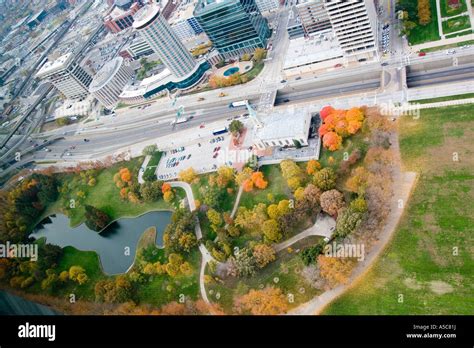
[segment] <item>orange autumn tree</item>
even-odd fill
[[[321,164],[316,160],[313,159],[309,160],[307,164],[306,169],[307,174],[312,175],[320,169],[321,169]]]
[[[329,106],[327,106],[320,110],[320,116],[323,122],[319,129],[319,134],[323,141],[323,145],[331,151],[336,151],[341,147],[343,138],[347,137],[356,133],[361,129],[364,118],[364,114],[360,108],[352,108],[348,110],[335,109]]]
[[[277,315],[286,313],[288,309],[288,301],[286,297],[279,288],[267,287],[265,289],[257,290],[252,289],[246,294],[235,299],[234,304],[234,309],[237,313],[241,314],[264,315]]]
[[[318,259],[318,263],[320,271],[320,275],[327,280],[330,286],[334,286],[340,284],[346,284],[348,281],[352,270],[355,264],[354,259],[349,258],[331,257],[323,255],[319,255]]]
[[[264,180],[264,177],[262,172],[254,172],[251,177],[251,179],[256,187],[260,189],[264,189],[267,187],[268,183],[268,182]]]
[[[253,190],[254,183],[253,182],[251,179],[245,179],[242,184],[244,192],[249,192]]]
[[[130,182],[132,177],[132,176],[128,168],[123,168],[119,170],[120,176],[120,177],[123,182]]]
[[[162,192],[163,194],[169,191],[171,191],[171,185],[168,183],[163,183],[162,188]]]

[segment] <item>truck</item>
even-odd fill
[[[173,121],[171,121],[170,125],[172,125],[184,123],[188,121],[189,120],[188,117],[181,117],[176,120],[175,118]]]

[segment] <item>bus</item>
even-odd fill
[[[242,107],[246,106],[248,102],[248,100],[241,100],[243,101],[239,101],[233,102],[229,104],[229,108]]]
[[[228,131],[227,127],[222,127],[224,128],[221,128],[213,130],[212,134],[215,136],[222,134],[229,132]]]

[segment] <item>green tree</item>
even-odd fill
[[[231,135],[236,136],[241,133],[244,129],[244,125],[241,121],[237,120],[232,120],[229,126],[229,131],[233,134]]]
[[[86,220],[85,222],[88,228],[98,232],[105,228],[110,222],[111,220],[109,216],[104,212],[90,205],[86,205],[85,208],[85,216]]]
[[[153,155],[157,150],[157,146],[156,144],[152,144],[147,146],[142,150],[142,154],[145,156],[149,155]]]
[[[332,168],[327,167],[320,170],[315,173],[313,179],[315,185],[323,191],[331,190],[331,189],[335,188],[336,184],[336,180],[337,178],[336,174]]]
[[[279,226],[278,222],[277,221],[273,219],[269,219],[263,223],[262,229],[264,236],[265,241],[272,243],[275,243],[281,240],[282,236]]]

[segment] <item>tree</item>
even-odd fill
[[[338,150],[341,146],[342,142],[342,137],[338,134],[336,132],[330,131],[332,132],[327,132],[323,137],[323,146],[330,150],[330,151],[334,151]]]
[[[253,255],[255,259],[256,263],[259,268],[263,268],[267,265],[275,260],[276,258],[275,254],[276,254],[274,249],[270,245],[264,244],[258,244],[253,247]]]
[[[147,182],[143,183],[140,187],[140,195],[146,203],[147,202],[153,202],[159,200],[162,196],[162,191],[161,189],[162,183],[158,181],[153,181],[155,182]]]
[[[243,132],[244,128],[245,128],[243,123],[241,121],[237,120],[233,120],[229,125],[229,130],[232,134],[235,138],[236,137]]]
[[[335,111],[336,110],[332,107],[330,106],[326,106],[322,108],[320,112],[320,116],[323,121],[325,121],[327,117]]]
[[[303,262],[306,266],[316,263],[319,255],[323,253],[326,243],[323,241],[313,246],[305,248],[300,254],[300,256]]]
[[[98,232],[102,230],[109,224],[111,220],[109,216],[104,212],[92,206],[86,204],[85,209],[85,216],[86,220],[85,222],[88,228]]]
[[[274,243],[280,241],[282,237],[282,235],[277,221],[273,219],[269,219],[263,223],[262,229],[264,236],[265,241],[272,243]]]
[[[187,232],[189,233],[184,233],[179,237],[178,242],[181,249],[187,252],[189,252],[193,247],[197,245],[197,240],[195,234],[193,233]]]
[[[430,23],[431,21],[431,12],[430,1],[428,0],[418,0],[418,14],[419,24],[424,26]]]
[[[69,279],[72,279],[70,280],[75,281],[81,285],[87,282],[88,278],[85,272],[84,268],[80,267],[82,266],[71,266],[69,270]]]
[[[163,195],[166,192],[171,191],[171,185],[168,183],[163,183],[161,188]]]
[[[170,203],[174,198],[174,193],[171,191],[167,191],[163,194],[163,198],[165,202]]]
[[[320,199],[321,208],[327,213],[332,216],[336,215],[339,209],[341,209],[344,205],[344,197],[342,193],[337,190],[333,189],[322,193]]]
[[[363,197],[359,197],[350,202],[350,209],[351,209],[356,212],[363,213],[365,213],[368,209],[367,203],[365,199]]]
[[[318,260],[318,264],[320,269],[320,273],[322,277],[326,279],[331,286],[334,286],[338,284],[345,284],[347,283],[354,264],[353,260],[346,258],[330,257],[322,255],[319,255]]]
[[[276,204],[272,204],[268,206],[267,211],[268,216],[272,219],[277,219],[279,216],[278,205]]]
[[[256,272],[256,261],[250,249],[245,247],[241,249],[233,256],[229,257],[229,263],[228,274],[233,276],[242,277],[246,277],[253,276]]]
[[[209,207],[218,207],[221,203],[224,197],[224,195],[225,191],[223,191],[216,187],[207,187],[203,186],[200,188],[200,192],[202,197],[203,203],[207,205]]]
[[[132,297],[133,293],[133,287],[131,283],[126,276],[122,275],[118,275],[114,280],[102,280],[97,282],[95,286],[95,292],[96,300],[103,302],[110,303],[121,303],[129,301]]]
[[[361,222],[363,217],[363,213],[354,210],[354,209],[349,208],[347,209],[343,209],[341,213],[338,215],[336,223],[336,235],[339,237],[345,237],[357,228]]]
[[[145,156],[150,155],[150,156],[154,154],[155,153],[157,149],[157,145],[156,144],[152,144],[147,146],[142,150],[142,154]]]
[[[252,174],[251,179],[255,187],[259,188],[260,189],[264,189],[267,187],[268,183],[268,182],[264,180],[264,177],[262,172],[258,171],[253,173]]]
[[[316,186],[323,191],[326,191],[332,189],[336,186],[336,175],[333,169],[328,167],[324,168],[316,173],[313,178],[313,181]]]
[[[187,169],[181,171],[178,175],[179,180],[183,181],[190,184],[191,183],[192,183],[196,180],[197,176],[197,174],[193,168],[191,167]]]
[[[255,62],[259,62],[263,60],[266,56],[266,50],[262,48],[256,48],[254,52],[253,59]]]
[[[250,54],[246,53],[244,55],[243,53],[241,60],[244,61],[250,61],[251,57]]]
[[[235,174],[234,168],[233,168],[229,166],[222,166],[218,168],[216,182],[218,187],[221,188],[227,187],[229,184],[234,178],[234,172]]]
[[[252,289],[246,294],[235,299],[234,304],[234,309],[237,313],[241,314],[264,315],[277,315],[286,313],[288,309],[288,302],[285,296],[280,289],[272,287],[266,287],[265,289],[257,290]]]
[[[320,170],[321,168],[321,164],[316,160],[313,159],[309,160],[307,164],[306,169],[307,174],[312,175],[316,173],[316,171]]]
[[[254,184],[252,180],[250,179],[246,179],[242,184],[242,185],[244,192],[251,192],[253,190]]]
[[[208,210],[207,214],[206,214],[211,224],[211,228],[215,231],[222,225],[222,218],[219,212],[212,208]]]
[[[350,178],[346,181],[346,187],[349,191],[357,193],[361,193],[364,192],[367,185],[370,174],[364,167],[361,166],[356,168],[352,171]]]
[[[119,170],[120,175],[120,179],[124,182],[130,182],[132,178],[132,176],[129,169],[127,168],[123,168]]]
[[[241,172],[236,174],[235,178],[236,182],[239,186],[243,184],[245,181],[250,179],[253,172],[251,168],[247,167],[245,167]]]

